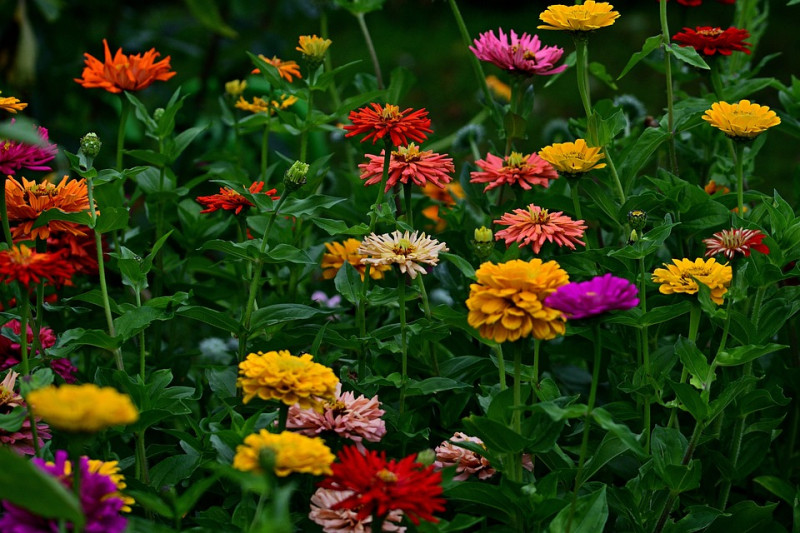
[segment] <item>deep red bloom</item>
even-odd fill
[[[92,229],[86,229],[86,234],[80,236],[65,232],[57,232],[51,231],[47,241],[47,246],[48,250],[58,252],[63,250],[64,257],[70,261],[75,268],[75,274],[94,275],[98,273],[98,267],[96,245],[94,233]],[[103,239],[104,256],[107,261],[108,248],[107,244]]]
[[[339,462],[331,465],[333,474],[318,484],[320,487],[340,491],[353,491],[352,495],[335,505],[333,509],[350,509],[358,512],[357,519],[361,520],[376,513],[381,517],[385,517],[393,510],[402,510],[416,526],[421,519],[433,522],[439,521],[432,513],[444,510],[444,499],[442,498],[441,473],[434,471],[434,465],[426,466],[416,462],[416,453],[399,460],[386,461],[385,453],[368,450],[363,454],[354,446],[347,446],[338,454]]]
[[[673,40],[683,47],[693,47],[699,53],[709,56],[716,54],[728,56],[735,51],[739,51],[750,54],[748,47],[752,45],[743,40],[751,36],[746,29],[739,29],[732,27],[723,30],[719,27],[699,26],[694,29],[687,28],[673,36]]]
[[[32,283],[37,284],[44,278],[57,287],[71,284],[71,278],[75,271],[74,267],[64,256],[62,252],[54,253],[39,253],[22,244],[0,252],[0,280],[8,284],[14,281],[18,282],[30,289]]]
[[[208,213],[220,210],[234,211],[237,216],[244,208],[255,205],[241,194],[229,187],[221,187],[219,194],[197,197],[195,200],[206,208],[200,213]],[[263,182],[254,182],[248,189],[251,194],[256,194],[261,192],[265,184]],[[273,188],[263,193],[267,195],[273,200],[279,199],[281,195],[277,195],[277,190]]]
[[[743,253],[745,257],[750,256],[752,249],[768,255],[770,250],[762,241],[767,236],[758,230],[738,228],[732,228],[714,234],[712,238],[702,240],[707,245],[706,258],[719,253],[723,253],[729,259],[733,259],[736,252]]]
[[[371,109],[365,106],[357,111],[351,111],[348,118],[353,124],[342,127],[349,132],[344,136],[349,137],[361,134],[366,134],[361,142],[372,138],[374,143],[388,135],[394,146],[407,146],[410,139],[417,142],[424,142],[427,137],[427,133],[432,133],[430,126],[431,122],[425,109],[415,111],[409,108],[401,112],[398,106],[390,104],[382,105],[375,103],[370,103]]]

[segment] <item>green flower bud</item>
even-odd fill
[[[647,218],[647,213],[641,210],[633,210],[628,212],[628,222],[632,229],[636,230],[640,230],[644,228]]]
[[[80,141],[80,150],[88,157],[94,158],[98,155],[102,146],[102,143],[96,133],[90,132],[83,136]]]
[[[492,242],[493,238],[493,232],[489,229],[484,226],[480,228],[476,228],[474,232],[474,239],[476,243],[481,243]]]
[[[300,161],[296,161],[292,165],[286,172],[284,176],[284,184],[288,192],[292,192],[303,186],[306,182],[306,176],[309,169],[309,165]]]
[[[165,108],[156,108],[153,113],[153,117],[155,121],[160,121],[160,120],[163,116],[165,112]]]
[[[417,454],[417,461],[422,464],[426,466],[433,464],[436,459],[436,454],[434,450],[429,448],[422,451]]]

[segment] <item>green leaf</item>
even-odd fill
[[[772,518],[774,511],[778,504],[776,503],[760,506],[752,501],[747,500],[736,503],[726,509],[726,516],[719,517],[704,533],[757,533],[785,531]]]
[[[221,472],[217,472],[209,476],[198,481],[194,480],[186,491],[178,497],[175,503],[176,513],[180,516],[186,516],[189,512],[193,508],[197,501],[217,480],[221,476]]]
[[[709,412],[709,407],[706,401],[704,401],[698,391],[689,384],[683,383],[670,382],[670,385],[674,391],[678,399],[694,418],[699,422],[703,422],[708,418]]]
[[[32,227],[37,228],[45,225],[52,221],[67,221],[87,226],[91,226],[91,217],[89,212],[79,212],[69,213],[62,211],[59,209],[48,209],[38,216]]]
[[[672,53],[676,58],[692,66],[710,71],[710,67],[695,49],[690,46],[680,46],[675,43],[671,43],[666,49],[667,53]]]
[[[490,451],[497,454],[508,453],[518,453],[525,449],[527,442],[525,438],[507,427],[507,426],[489,418],[475,415],[463,419],[464,426],[471,431],[469,434],[479,437]]]
[[[601,489],[590,494],[577,498],[576,503],[573,510],[571,505],[567,505],[558,513],[549,526],[549,533],[562,533],[567,530],[567,524],[571,522],[569,532],[574,533],[595,533],[603,531],[608,517],[608,509],[605,485]]]
[[[118,207],[107,207],[102,209],[97,218],[95,229],[95,232],[100,233],[106,233],[126,228],[128,224],[129,214],[128,210],[126,208]]]
[[[628,445],[623,442],[615,435],[608,433],[594,452],[591,458],[585,464],[584,469],[578,482],[581,486],[605,465],[615,458],[629,450]]]
[[[662,41],[662,35],[657,35],[647,38],[642,48],[642,50],[633,54],[626,65],[623,70],[617,78],[618,81],[629,72],[634,66],[660,46]]]
[[[133,337],[146,328],[151,323],[157,320],[167,320],[171,316],[163,310],[148,306],[143,306],[137,308],[131,309],[115,319],[114,323],[117,335],[122,338],[123,342]]]
[[[19,430],[22,426],[27,417],[27,411],[25,407],[18,405],[9,412],[5,414],[0,414],[0,430],[13,433]]]
[[[231,313],[229,313],[213,310],[209,308],[201,306],[182,306],[175,312],[179,315],[194,319],[221,329],[230,333],[235,333],[239,331],[239,322],[231,317]]]
[[[693,341],[681,337],[675,345],[675,350],[684,366],[689,372],[693,376],[702,383],[704,390],[708,387],[712,378],[711,373],[711,368],[707,361],[706,356],[698,349]]]
[[[448,500],[460,501],[475,505],[491,507],[506,516],[511,516],[516,508],[518,507],[515,501],[508,496],[504,490],[498,490],[497,486],[487,484],[483,482],[478,482],[462,481],[445,490],[445,495]]]
[[[460,256],[449,253],[443,252],[438,255],[450,262],[460,270],[467,279],[476,280],[475,270],[471,264],[465,259]]]
[[[609,87],[613,90],[618,90],[618,88],[610,74],[607,72],[606,67],[602,64],[598,62],[591,62],[589,65],[589,70],[593,76],[602,81]]]
[[[204,26],[208,29],[221,35],[228,38],[235,39],[238,37],[237,31],[227,24],[226,24],[219,11],[216,0],[185,0],[187,6],[194,17]]]
[[[306,198],[300,199],[293,197],[289,197],[281,208],[280,214],[283,215],[299,217],[303,216],[314,215],[322,209],[327,209],[347,199],[316,194]]]
[[[417,395],[428,396],[444,391],[463,390],[471,389],[472,385],[444,377],[433,377],[420,381],[411,380],[408,385],[406,393],[408,397]]]
[[[525,136],[526,122],[524,118],[518,114],[508,111],[504,117],[504,129],[508,138],[522,139]]]
[[[798,496],[798,487],[789,483],[782,479],[775,476],[766,475],[757,477],[753,480],[757,483],[773,494],[780,498],[788,504],[793,507],[797,506]]]
[[[121,337],[110,337],[104,330],[86,330],[82,328],[74,328],[67,331],[60,335],[56,347],[50,349],[51,355],[58,357],[64,357],[76,349],[81,346],[94,346],[108,350],[113,350],[117,348],[121,345],[122,341]]]
[[[676,523],[672,523],[668,522],[664,530],[665,533],[693,533],[704,530],[714,522],[719,516],[728,516],[726,513],[708,506],[694,505],[696,506],[689,506],[686,510],[687,515]]]
[[[329,314],[333,311],[320,309],[300,304],[276,304],[256,310],[253,314],[251,322],[251,331],[296,320],[306,320],[316,316]]]
[[[640,445],[636,436],[626,425],[614,422],[610,413],[606,410],[602,408],[596,408],[591,411],[591,416],[600,427],[610,432],[616,436],[633,452],[640,458],[646,457],[647,455],[641,445]]]
[[[789,347],[786,345],[772,343],[765,345],[749,345],[736,347],[728,351],[724,351],[718,354],[716,358],[717,365],[722,366],[737,366],[754,360],[762,356],[779,351]]]
[[[641,259],[656,252],[669,236],[673,228],[681,223],[665,223],[652,229],[634,243],[623,248],[608,252],[608,256],[632,259]]]
[[[308,255],[305,251],[290,245],[281,243],[271,248],[262,256],[262,260],[266,263],[283,263],[306,264],[316,264],[317,262]]]
[[[647,128],[623,154],[622,162],[619,168],[619,173],[623,186],[627,189],[634,181],[640,170],[645,166],[652,156],[661,145],[669,139],[669,133],[660,128]]]
[[[363,223],[353,226],[349,226],[344,222],[340,220],[336,220],[318,217],[313,217],[311,221],[330,235],[344,235],[363,236],[370,232],[367,225]]]
[[[359,273],[349,262],[345,262],[336,275],[334,279],[334,284],[338,292],[351,304],[355,304],[360,298],[363,283]]]

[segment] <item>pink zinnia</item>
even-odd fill
[[[0,371],[4,370],[20,362],[20,344],[0,334]],[[56,339],[55,335],[52,329],[46,327],[42,327],[39,332],[39,338],[42,349],[46,349],[54,346]],[[20,336],[21,332],[21,324],[19,320],[13,319],[1,327],[4,329],[10,329],[15,335]],[[29,323],[27,326],[27,344],[29,353],[33,354],[33,332]]]
[[[54,159],[57,152],[57,145],[49,143],[48,130],[43,127],[38,127],[37,131],[41,141],[41,145],[31,145],[18,141],[10,140],[0,141],[0,173],[14,175],[16,170],[23,169],[38,171],[48,171],[52,168],[44,164]]]
[[[545,242],[554,242],[560,246],[566,246],[574,250],[576,244],[586,245],[581,239],[587,226],[583,224],[583,220],[576,221],[560,212],[551,213],[546,209],[531,204],[525,209],[515,209],[513,213],[507,213],[493,223],[508,226],[508,228],[498,231],[495,236],[496,240],[504,239],[507,246],[517,241],[520,247],[531,245],[534,253],[538,254]]]
[[[728,259],[732,259],[737,252],[744,254],[745,257],[749,257],[752,249],[768,255],[770,250],[762,241],[767,236],[758,230],[738,228],[731,228],[714,234],[712,238],[702,240],[707,245],[706,258],[719,253],[723,253]]]
[[[542,46],[538,36],[524,33],[519,38],[514,30],[510,30],[510,37],[499,28],[499,38],[491,31],[481,34],[478,39],[474,40],[474,47],[468,47],[480,60],[490,62],[502,69],[531,76],[536,75],[551,75],[559,73],[567,69],[566,64],[555,68],[555,63],[559,61],[563,54],[564,49],[554,46]]]
[[[0,428],[0,445],[11,449],[20,454],[27,455],[34,455],[33,434],[31,428],[30,419],[26,417],[19,428],[13,432]],[[0,415],[5,415],[9,413],[17,406],[26,407],[25,400],[14,391],[16,378],[20,375],[11,370],[0,384]],[[49,440],[51,436],[48,425],[39,422],[40,419],[36,418],[37,435],[39,447],[44,447],[44,440]]]
[[[452,479],[462,481],[468,479],[471,475],[475,475],[481,480],[491,478],[497,471],[491,467],[489,461],[485,458],[472,451],[454,444],[458,442],[469,442],[484,446],[480,438],[468,436],[461,432],[456,432],[449,440],[442,443],[435,449],[436,455],[435,468],[440,469],[455,466],[457,475]]]
[[[412,142],[406,146],[400,146],[396,151],[392,151],[389,166],[389,172],[385,190],[387,191],[399,182],[405,184],[410,181],[422,187],[430,183],[442,189],[452,180],[450,175],[455,171],[453,160],[445,154],[440,154],[429,151],[420,151],[419,147]],[[373,185],[381,182],[383,174],[383,168],[385,160],[385,150],[382,150],[380,155],[367,155],[369,162],[358,165],[362,172],[361,179],[366,180],[365,185]]]
[[[557,172],[552,165],[534,153],[526,155],[513,151],[509,156],[502,158],[488,153],[485,159],[476,161],[476,165],[483,171],[470,173],[470,183],[488,183],[483,192],[504,185],[510,185],[519,184],[524,190],[530,190],[533,185],[540,185],[545,188],[549,187],[550,181],[559,177]]]
[[[352,509],[336,508],[339,503],[352,496],[354,492],[346,490],[338,491],[319,487],[316,492],[312,495],[309,516],[311,520],[322,527],[325,533],[368,533],[372,531],[371,526],[373,517],[370,515],[361,519],[358,518],[358,512]],[[396,509],[388,512],[384,519],[382,531],[404,533],[407,529],[400,525],[404,513],[400,510]]]

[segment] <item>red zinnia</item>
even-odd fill
[[[673,40],[683,47],[691,46],[698,52],[710,57],[717,53],[727,56],[738,50],[750,55],[748,47],[752,45],[743,40],[751,36],[746,29],[739,29],[731,27],[724,30],[718,27],[699,26],[694,29],[687,28],[673,36]]]
[[[38,253],[22,244],[0,252],[0,280],[8,284],[15,280],[28,288],[44,279],[56,286],[67,285],[71,284],[71,278],[74,272],[74,266],[68,262],[61,252],[55,253]]]
[[[380,453],[366,449],[363,455],[355,446],[347,446],[338,454],[339,462],[331,465],[333,472],[331,476],[319,483],[320,487],[340,491],[353,491],[351,495],[334,506],[333,509],[349,509],[357,511],[357,519],[362,520],[374,514],[384,518],[393,510],[402,510],[416,526],[421,519],[433,522],[439,521],[432,513],[444,510],[444,499],[442,498],[441,473],[434,471],[434,465],[426,466],[416,462],[416,453],[399,460],[386,460],[385,452]]]
[[[219,194],[197,197],[195,200],[206,208],[200,213],[209,213],[220,209],[229,211],[233,211],[237,215],[246,207],[250,207],[255,205],[241,194],[229,187],[221,187]],[[262,180],[262,182],[254,182],[248,189],[251,194],[256,194],[261,192],[265,184]],[[279,199],[281,195],[277,195],[277,190],[273,188],[264,192],[267,195],[273,200]]]
[[[425,141],[428,133],[432,133],[430,127],[431,121],[427,116],[428,112],[424,109],[414,111],[410,108],[401,112],[398,106],[390,104],[382,105],[372,102],[371,107],[364,107],[356,111],[351,111],[348,118],[353,124],[342,127],[349,132],[344,136],[349,137],[359,134],[366,134],[361,143],[372,138],[374,143],[388,135],[394,146],[407,146],[410,139],[421,143]]]
[[[576,221],[560,212],[551,213],[547,210],[531,204],[525,209],[515,209],[513,213],[507,213],[493,223],[510,226],[496,233],[495,240],[504,239],[507,246],[517,241],[520,247],[530,244],[535,254],[539,253],[543,244],[548,241],[553,242],[560,246],[566,246],[574,250],[576,244],[586,245],[581,239],[587,226],[583,224],[583,220]]]
[[[410,180],[422,187],[429,183],[433,184],[441,189],[452,180],[450,175],[455,169],[452,158],[430,151],[422,151],[412,142],[407,147],[399,146],[397,151],[392,151],[389,166],[389,172],[385,190],[387,191],[399,182],[406,184]],[[385,150],[382,150],[380,155],[366,155],[369,162],[358,165],[362,172],[360,179],[366,180],[365,185],[377,184],[382,180],[385,157]]]
[[[767,236],[758,230],[738,228],[731,228],[714,234],[712,238],[702,240],[707,245],[706,258],[719,253],[723,253],[729,259],[733,259],[736,252],[743,253],[745,257],[751,256],[751,248],[762,253],[767,254],[771,251],[762,241]]]
[[[476,164],[483,172],[470,172],[470,183],[488,183],[483,192],[503,185],[510,185],[519,184],[524,190],[530,190],[532,185],[539,185],[548,188],[550,181],[559,177],[557,172],[552,165],[534,153],[527,155],[513,151],[509,156],[502,158],[489,153],[484,160],[476,160]]]
[[[85,88],[101,88],[112,93],[119,93],[123,91],[135,91],[147,88],[155,81],[166,81],[173,77],[176,73],[170,70],[170,55],[159,61],[155,61],[160,54],[153,48],[143,54],[124,55],[120,47],[112,58],[107,42],[104,38],[104,63],[85,52],[85,67],[82,73],[82,78],[74,80]]]

